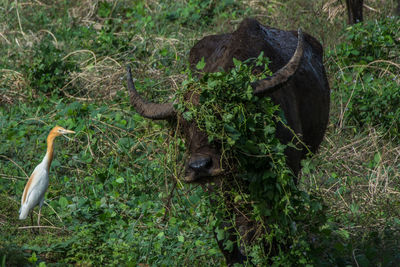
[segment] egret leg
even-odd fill
[[[41,208],[40,206],[38,215],[38,219],[37,223],[39,228],[38,227],[39,232],[41,232],[40,227],[40,220],[41,212]]]
[[[40,225],[41,209],[44,202],[44,195],[43,197],[40,201],[39,206],[38,221],[37,223],[38,225],[38,229],[40,233],[41,231]]]
[[[30,214],[31,220],[31,226],[33,227],[34,226],[33,221],[33,212],[32,210]],[[35,233],[35,229],[33,228],[31,228],[31,232],[34,233]]]

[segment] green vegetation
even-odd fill
[[[337,2],[295,0],[281,1],[214,1],[210,0],[156,1],[0,1],[0,38],[0,261],[2,266],[34,265],[129,266],[145,265],[166,266],[182,265],[217,266],[224,262],[211,230],[218,221],[218,210],[209,206],[209,196],[201,187],[182,183],[184,141],[176,137],[166,123],[143,119],[131,108],[125,86],[125,64],[132,64],[139,91],[147,98],[163,101],[191,84],[186,72],[188,51],[204,35],[232,31],[243,17],[250,16],[277,28],[294,29],[300,26],[323,43],[326,51],[326,66],[332,89],[331,123],[319,153],[312,160],[305,160],[299,188],[308,194],[324,200],[327,221],[315,236],[308,227],[303,228],[309,239],[310,257],[317,266],[392,266],[399,261],[400,204],[399,121],[399,18],[390,18],[394,3],[390,0],[365,0],[370,9],[365,9],[365,22],[347,29],[345,14]],[[42,159],[46,150],[45,137],[55,124],[77,131],[72,140],[56,140],[56,156],[50,172],[50,184],[43,210],[41,233],[32,233],[30,220],[18,221],[19,202],[27,177]],[[229,128],[225,137],[227,146],[240,143],[242,135]],[[225,118],[234,125],[237,117],[233,112]],[[259,251],[255,250],[251,254],[257,259]],[[221,230],[217,236],[224,238]],[[243,196],[244,203],[249,196]]]
[[[269,60],[261,53],[259,57],[242,62],[234,59],[234,67],[228,72],[207,73],[199,79],[192,75],[183,83],[182,90],[177,92],[176,107],[187,121],[195,121],[199,128],[206,133],[210,142],[217,143],[221,148],[222,157],[221,161],[222,167],[228,174],[220,186],[221,192],[217,192],[214,202],[219,203],[215,209],[216,227],[222,231],[227,217],[232,225],[235,225],[235,215],[230,214],[229,207],[234,205],[237,217],[242,216],[253,219],[256,223],[251,230],[258,232],[253,238],[258,242],[247,242],[242,240],[241,243],[246,245],[246,254],[253,255],[248,264],[272,262],[277,265],[285,266],[295,262],[305,264],[312,261],[307,253],[310,249],[308,242],[308,233],[318,231],[317,225],[324,222],[322,214],[322,203],[297,188],[292,173],[286,164],[284,150],[287,145],[283,145],[275,136],[277,122],[288,128],[283,112],[267,97],[254,97],[251,83],[265,78],[272,74],[268,68]],[[186,100],[187,94],[199,94],[199,106]],[[232,248],[232,242],[225,233],[223,242],[227,248]],[[273,252],[265,253],[262,249],[266,243]],[[199,70],[205,65],[203,60],[196,65]],[[255,67],[263,69],[256,76]],[[293,140],[293,144],[287,144],[294,147],[297,140]]]
[[[399,135],[400,127],[399,121],[400,113],[399,71],[400,37],[400,20],[394,16],[377,21],[371,21],[364,24],[357,24],[351,27],[347,28],[344,34],[347,42],[341,44],[336,47],[331,56],[337,59],[337,79],[333,85],[339,91],[334,96],[342,101],[345,105],[346,112],[341,119],[350,121],[350,123],[357,123],[361,126],[366,125],[371,125],[380,128],[385,132],[389,132],[395,137]]]

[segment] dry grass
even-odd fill
[[[16,71],[7,69],[0,69],[0,86],[8,89],[0,89],[0,105],[8,104],[12,104],[16,101],[25,101],[28,97],[26,90],[26,82],[22,74]]]
[[[327,20],[331,23],[333,23],[335,19],[339,18],[337,17],[342,17],[346,10],[345,4],[341,2],[336,0],[330,0],[325,3],[324,4],[322,8],[323,12],[327,14]]]
[[[82,67],[80,72],[71,73],[71,80],[61,88],[66,97],[74,99],[78,101],[91,101],[110,100],[114,99],[118,90],[124,90],[121,79],[124,75],[125,71],[119,62],[110,57],[105,57],[97,61],[93,53],[93,59],[85,61],[81,63]],[[80,89],[72,95],[65,88],[71,85],[76,88]],[[91,52],[89,51],[76,51],[72,53]],[[68,55],[63,59],[67,60]]]
[[[100,30],[101,29],[103,25],[96,17],[98,6],[99,1],[97,0],[83,0],[85,1],[80,1],[81,4],[77,6],[71,7],[68,11],[69,16],[77,20],[77,24],[78,23],[84,26],[93,26],[96,30]]]
[[[400,193],[400,179],[399,168],[400,146],[396,140],[388,140],[387,136],[373,128],[369,128],[355,134],[352,129],[340,129],[331,125],[324,142],[314,160],[316,166],[315,171],[310,175],[305,175],[307,183],[319,194],[328,206],[329,213],[347,228],[349,219],[355,224],[354,228],[349,227],[353,234],[362,229],[383,230],[387,225],[386,217],[400,216],[400,203],[399,199]]]

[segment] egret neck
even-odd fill
[[[51,131],[47,138],[47,151],[44,158],[43,159],[42,163],[44,163],[47,170],[49,172],[50,167],[53,159],[54,149],[54,139],[58,136],[55,132]]]

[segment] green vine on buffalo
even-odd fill
[[[283,123],[287,128],[283,112],[272,101],[269,97],[260,98],[253,95],[252,83],[272,74],[268,68],[269,61],[261,52],[260,57],[243,62],[233,59],[234,67],[229,71],[225,72],[205,73],[199,78],[189,72],[189,78],[184,82],[181,90],[177,92],[175,106],[186,121],[195,121],[198,127],[207,134],[209,142],[217,143],[221,147],[222,153],[221,163],[229,174],[223,180],[224,185],[220,197],[219,205],[215,212],[216,224],[222,226],[225,221],[230,220],[234,226],[237,216],[242,216],[257,223],[253,225],[254,236],[251,242],[243,241],[237,246],[244,247],[246,255],[252,255],[251,259],[253,263],[268,261],[283,265],[296,263],[305,264],[311,261],[306,252],[311,249],[307,241],[307,233],[313,222],[317,222],[322,208],[321,203],[297,188],[294,182],[292,173],[287,166],[284,152],[286,147],[291,144],[282,144],[275,135],[277,123]],[[233,244],[227,237],[221,234],[218,238],[225,238],[225,249],[231,249]],[[187,96],[199,95],[198,102],[187,101]],[[198,70],[202,70],[205,64],[203,59],[197,65]],[[268,243],[267,253],[259,247]]]

